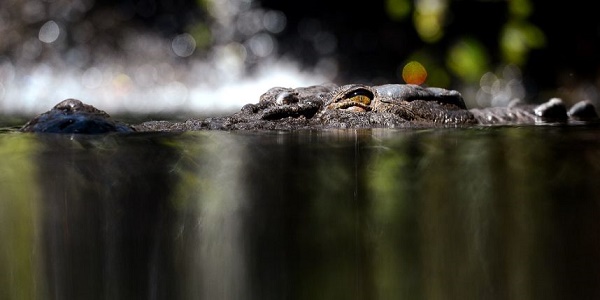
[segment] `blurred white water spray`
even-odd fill
[[[91,8],[90,1],[70,1],[56,0],[51,3],[31,0],[24,5],[23,14],[17,18],[9,13],[0,13],[0,35],[5,36],[5,48],[0,43],[0,113],[36,114],[47,110],[63,99],[76,98],[111,113],[160,113],[183,112],[191,114],[239,110],[245,103],[258,103],[259,96],[273,86],[293,87],[324,83],[331,80],[332,72],[316,74],[311,70],[303,70],[293,61],[276,57],[277,43],[274,36],[286,27],[286,19],[282,12],[265,10],[245,0],[208,1],[207,10],[214,20],[210,27],[211,43],[210,48],[195,39],[193,33],[184,32],[168,37],[135,28],[117,28],[120,38],[118,48],[124,53],[112,53],[109,47],[95,40],[96,32],[104,32],[119,26],[117,17],[112,20],[104,14],[90,19],[83,13]],[[18,31],[19,22],[38,29],[35,31]],[[256,66],[249,76],[245,69],[250,62]],[[8,7],[17,0],[8,0],[1,8]],[[58,12],[62,18],[53,18],[51,12]]]

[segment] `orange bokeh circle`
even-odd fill
[[[420,63],[416,61],[411,61],[405,65],[402,71],[402,77],[404,81],[408,84],[414,84],[419,85],[423,84],[426,80],[427,76],[427,72],[424,66]]]

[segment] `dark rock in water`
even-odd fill
[[[79,100],[73,99],[66,99],[55,106],[49,111],[38,116],[31,120],[23,126],[21,130],[25,132],[71,133],[90,134],[99,134],[111,132],[133,132],[132,128],[125,124],[112,120],[110,116],[105,112],[94,107],[83,103]]]
[[[538,106],[514,104],[507,107],[498,107],[475,109],[467,109],[460,92],[438,88],[428,88],[407,84],[390,84],[379,86],[370,86],[358,84],[339,86],[323,85],[295,88],[276,87],[269,90],[261,96],[258,103],[245,105],[240,111],[228,116],[199,119],[191,119],[184,122],[151,121],[131,126],[112,120],[108,114],[76,99],[67,99],[57,105],[51,110],[29,121],[21,130],[27,132],[73,133],[94,134],[112,132],[151,131],[228,130],[280,130],[346,128],[374,128],[464,126],[482,124],[536,124],[542,122],[565,122],[570,117],[577,120],[592,121],[597,119],[595,108],[589,101],[577,104],[567,113],[566,107],[560,99],[554,98]]]

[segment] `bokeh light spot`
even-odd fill
[[[271,35],[265,33],[261,33],[253,36],[248,42],[248,46],[253,54],[259,57],[266,57],[270,55],[273,51],[275,46],[275,42],[271,36]]]
[[[402,71],[402,77],[404,81],[408,84],[412,84],[421,85],[426,81],[427,77],[427,72],[424,66],[420,63],[416,61],[411,61],[405,65]]]
[[[175,54],[180,57],[187,57],[193,54],[196,47],[196,42],[194,38],[188,33],[184,33],[176,36],[172,42],[172,49]]]
[[[533,49],[540,48],[545,46],[545,37],[543,32],[535,26],[527,22],[512,21],[505,24],[500,37],[501,47],[503,58],[508,62],[520,66],[524,65],[527,60],[528,53]]]
[[[443,27],[446,22],[446,12],[448,4],[446,0],[417,0],[415,3],[415,9],[413,13],[413,20],[416,31],[424,42],[431,43],[436,42],[444,36]]]
[[[405,19],[409,15],[411,8],[411,1],[405,0],[386,0],[386,12],[392,20],[400,21]]]
[[[263,18],[263,26],[264,24],[265,29],[273,33],[279,33],[285,29],[287,21],[286,17],[284,13],[279,11],[269,11],[267,12],[266,12]]]
[[[448,53],[447,60],[447,66],[455,75],[468,82],[475,83],[479,81],[481,77],[489,69],[489,58],[486,50],[482,44],[473,38],[465,38],[453,45]]]
[[[57,23],[53,21],[47,21],[40,29],[39,34],[38,36],[39,40],[45,43],[51,43],[55,41],[56,41],[60,34],[60,29]]]

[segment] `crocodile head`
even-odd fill
[[[439,88],[425,88],[417,85],[407,84],[389,84],[377,86],[370,86],[358,84],[343,85],[335,90],[325,105],[325,110],[334,110],[359,113],[370,112],[378,114],[390,113],[406,121],[429,123],[458,124],[469,124],[475,122],[472,114],[468,111],[460,93],[456,91]]]
[[[303,117],[306,118],[311,118],[320,110],[326,98],[336,87],[335,85],[316,85],[314,86],[295,88],[296,89],[279,87],[272,88],[266,92],[261,96],[258,104],[249,104],[243,107],[241,111],[250,115],[254,115],[263,120],[277,120],[290,117],[295,118]]]

